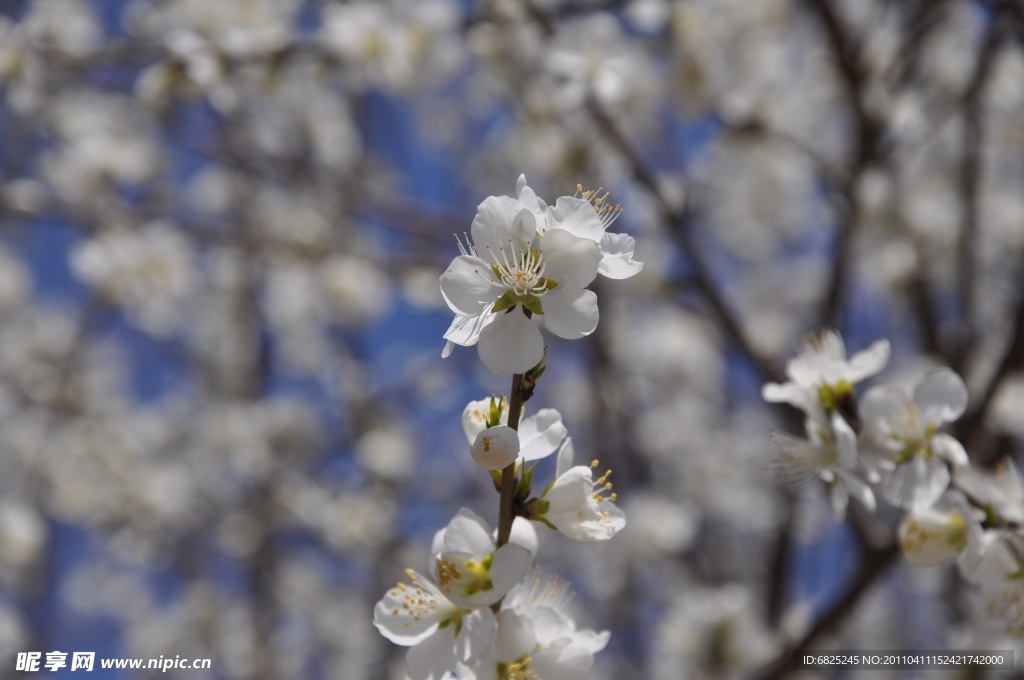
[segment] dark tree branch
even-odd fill
[[[997,14],[988,32],[971,79],[962,97],[962,108],[964,121],[962,142],[963,152],[960,174],[960,188],[964,212],[958,261],[959,294],[961,303],[962,335],[952,358],[952,367],[959,373],[963,373],[968,354],[975,344],[976,332],[974,321],[974,289],[976,282],[978,201],[981,185],[980,149],[983,143],[982,116],[982,94],[1003,37],[1001,16]]]
[[[778,680],[786,676],[793,669],[792,664],[794,653],[805,651],[823,635],[833,631],[852,614],[860,600],[896,560],[901,553],[896,545],[880,550],[868,550],[864,555],[860,572],[847,590],[812,627],[803,637],[782,651],[762,674],[754,676],[759,680]]]
[[[837,229],[835,251],[831,273],[817,318],[817,326],[835,325],[841,306],[853,235],[858,219],[856,200],[854,193],[861,175],[877,158],[879,130],[878,125],[865,106],[863,92],[866,75],[859,65],[858,49],[832,4],[829,0],[809,0],[808,4],[821,21],[829,46],[835,58],[838,71],[854,121],[853,159],[847,181],[840,191],[844,205]]]

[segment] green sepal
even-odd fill
[[[542,376],[546,369],[546,365],[544,364],[548,348],[545,344],[543,351],[541,360],[533,367],[524,373],[524,381],[533,384]]]
[[[556,480],[557,479],[552,479],[546,486],[541,496],[542,499],[545,498],[553,486]]]
[[[481,590],[485,592],[488,591],[493,590],[494,586],[492,580],[488,579],[481,588]]]
[[[550,502],[542,499],[535,499],[527,504],[527,509],[530,515],[530,519],[535,519],[539,520],[550,510]]]
[[[515,295],[510,289],[500,296],[494,304],[491,310],[492,313],[497,313],[514,307],[519,301]]]
[[[443,629],[447,627],[452,623],[452,619],[447,619],[443,621],[438,625],[438,629]]]
[[[541,281],[545,291],[549,291],[555,289],[560,285],[558,282],[548,278],[543,278],[539,280]]]
[[[485,424],[487,428],[495,427],[495,426],[500,425],[501,416],[503,408],[502,407],[501,400],[496,395],[492,395],[490,399],[490,404],[488,417]]]
[[[545,518],[541,517],[537,518],[531,518],[535,521],[538,521],[554,531],[558,531],[557,527]]]
[[[533,470],[539,462],[534,462],[533,466],[524,465],[522,475],[517,485],[514,497],[524,502],[529,497],[532,486],[532,478]]]
[[[460,633],[462,628],[463,622],[460,616],[455,622],[455,629],[454,634],[457,638]]]
[[[535,314],[540,315],[544,315],[542,304],[540,298],[532,297],[523,303],[524,307]],[[510,293],[506,293],[507,296]]]

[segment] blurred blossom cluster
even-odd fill
[[[792,652],[807,649],[1024,649],[1024,3],[1006,0],[0,0],[0,664],[19,652],[75,649],[103,656],[212,658],[210,671],[172,670],[167,678],[392,680],[777,679],[789,674]],[[508,545],[495,544],[498,498],[488,472],[516,462],[537,479]],[[517,434],[508,432],[508,377],[546,363]],[[438,616],[410,633],[387,619],[405,601],[396,583],[428,592]],[[487,598],[447,571],[486,556],[507,579]],[[417,646],[458,626],[478,648]]]

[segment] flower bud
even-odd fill
[[[511,464],[518,458],[520,451],[520,444],[518,433],[508,426],[499,425],[480,431],[471,447],[471,453],[475,461],[486,469],[493,470],[500,470]]]
[[[919,567],[938,567],[958,557],[967,546],[969,530],[967,521],[960,511],[954,510],[946,512],[932,508],[907,514],[901,523],[899,529],[899,538],[902,551],[909,562]]]

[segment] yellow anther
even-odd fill
[[[614,502],[615,501],[617,500],[617,495],[616,493],[612,493],[610,496],[610,500]]]
[[[599,466],[599,460],[595,459],[591,462],[591,467],[595,468]]]

